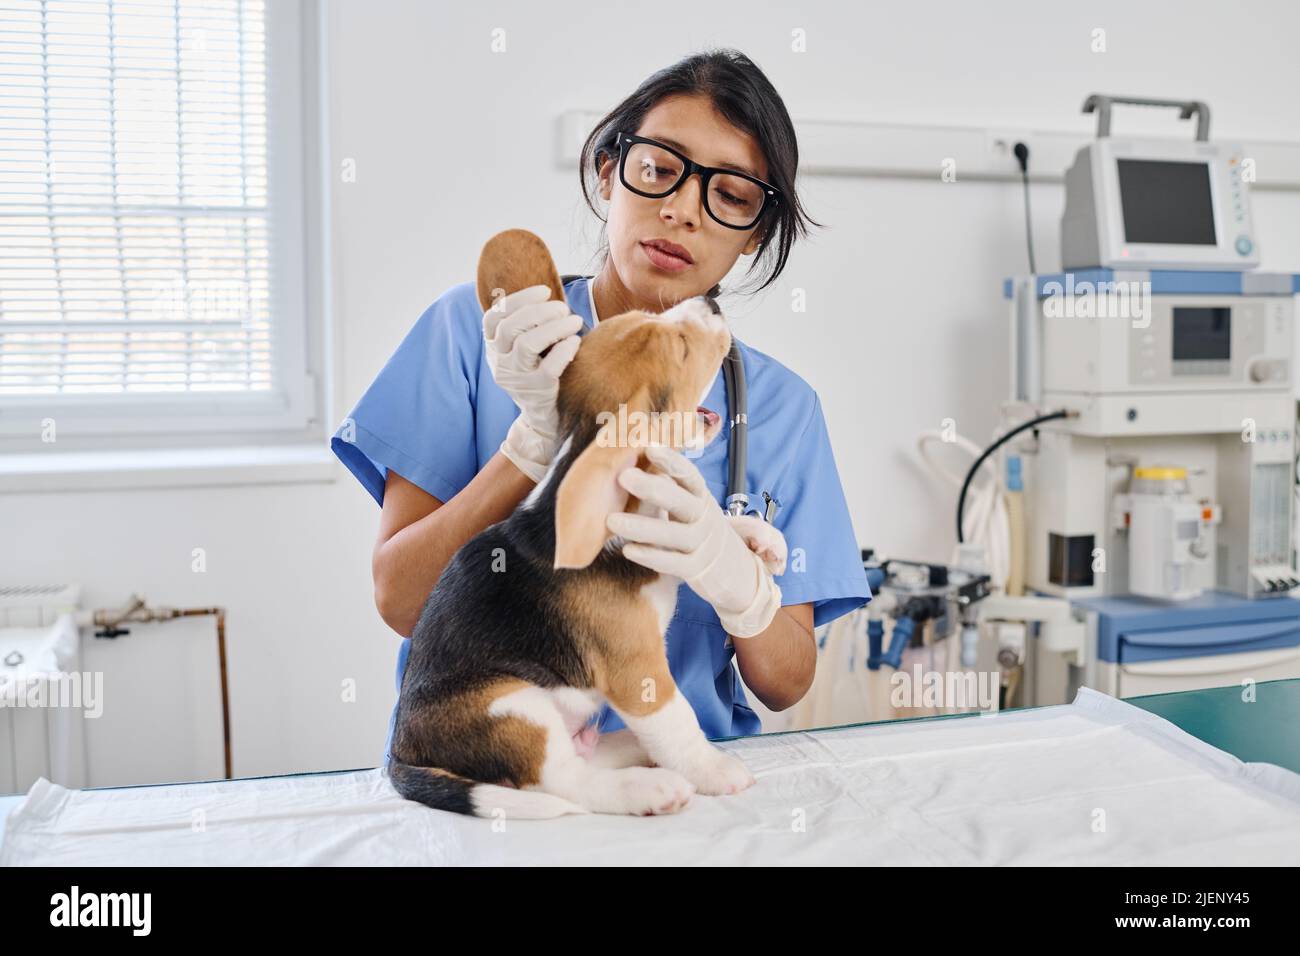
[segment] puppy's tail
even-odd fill
[[[439,768],[412,766],[390,757],[387,768],[388,775],[398,793],[407,799],[422,803],[432,808],[481,817],[493,817],[499,814],[508,819],[546,819],[573,813],[589,813],[587,809],[557,796],[539,791],[525,790],[479,782]]]

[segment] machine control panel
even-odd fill
[[[1197,385],[1276,388],[1288,385],[1292,376],[1289,300],[1245,299],[1227,296],[1221,301],[1199,297],[1184,300],[1154,299],[1149,306],[1149,321],[1132,323],[1128,333],[1129,357],[1129,384],[1138,387],[1193,387]]]

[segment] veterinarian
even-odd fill
[[[605,317],[636,309],[659,312],[690,296],[723,294],[719,284],[743,255],[764,288],[780,276],[795,240],[812,223],[796,196],[797,142],[785,105],[765,75],[742,53],[723,50],[693,55],[653,75],[599,122],[583,148],[580,172],[584,199],[598,217],[604,205],[607,243],[598,275],[565,283],[567,305],[516,294],[504,314],[492,312],[490,342],[473,280],[451,288],[425,311],[332,438],[332,449],[382,507],[372,570],[380,616],[405,639],[397,656],[399,689],[413,631],[429,594],[454,552],[485,527],[507,517],[543,477],[557,449],[555,403],[559,377],[584,333]],[[790,560],[777,580],[742,543],[722,510],[728,474],[725,433],[692,459],[678,453],[679,480],[631,469],[622,476],[633,493],[665,509],[702,482],[714,504],[691,522],[671,518],[650,532],[639,526],[613,526],[630,544],[628,558],[685,579],[666,639],[670,670],[708,737],[754,734],[762,730],[732,667],[732,655],[747,686],[768,708],[779,711],[801,700],[812,682],[817,657],[813,629],[867,602],[870,595],[817,394],[805,381],[771,357],[739,343],[748,385],[748,491],[757,504],[763,490],[780,502],[771,522],[785,537]],[[721,622],[741,617],[764,626],[750,636],[730,636]],[[704,407],[727,409],[724,376],[720,371]],[[623,723],[607,704],[597,716],[600,733],[620,729]],[[726,171],[740,174],[760,183],[758,192],[729,188]]]

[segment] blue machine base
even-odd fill
[[[1152,295],[1194,294],[1221,295],[1291,295],[1300,293],[1300,273],[1277,273],[1254,271],[1145,270],[1138,267],[1123,274],[1130,281],[1150,281]],[[1050,293],[1061,294],[1070,284],[1080,288],[1114,282],[1116,271],[1112,269],[1085,269],[1067,273],[1034,275],[1036,297],[1043,298]],[[1013,298],[1015,278],[1003,279],[1003,298]]]
[[[1123,663],[1196,657],[1290,647],[1300,644],[1300,601],[1286,597],[1249,599],[1224,592],[1211,591],[1184,602],[1166,602],[1134,596],[1073,599],[1074,606],[1098,613],[1098,658],[1106,662]]]

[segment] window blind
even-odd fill
[[[187,393],[248,393],[272,389],[274,330],[269,310],[271,274],[268,246],[266,30],[261,0],[0,0],[0,403],[8,396],[63,396],[52,401],[157,393],[159,402]]]

